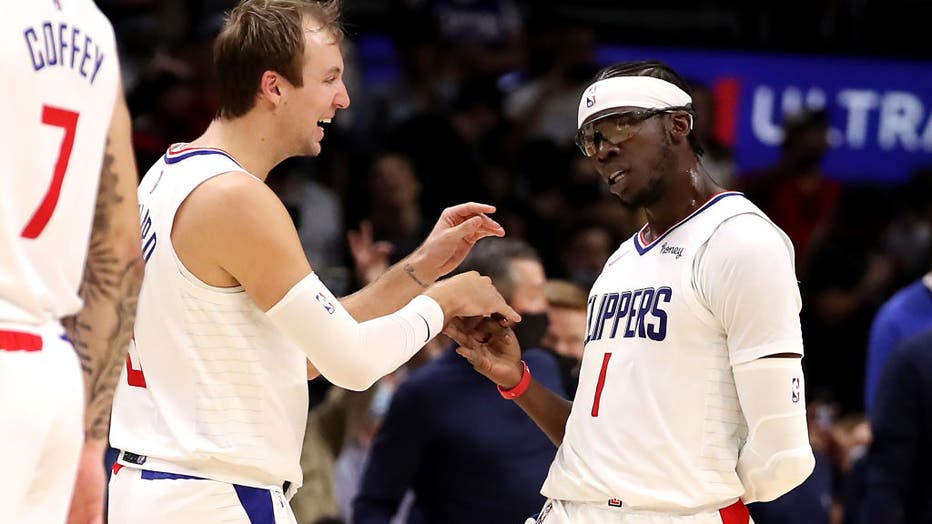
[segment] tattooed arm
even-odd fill
[[[133,331],[137,298],[143,274],[136,189],[138,177],[132,148],[130,118],[121,87],[118,94],[108,134],[103,161],[86,266],[80,292],[85,305],[78,314],[65,320],[64,324],[80,359],[85,386],[85,441],[68,520],[69,524],[100,522],[103,509],[104,485],[103,456],[107,446],[111,408],[115,387],[121,372]]]

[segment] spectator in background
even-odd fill
[[[901,189],[899,212],[884,235],[883,241],[884,249],[892,256],[898,271],[898,288],[922,276],[932,265],[932,166],[916,171]]]
[[[522,139],[545,139],[562,146],[572,146],[574,137],[574,124],[580,94],[598,68],[595,59],[595,32],[589,25],[568,25],[560,23],[555,27],[550,26],[540,32],[545,42],[540,54],[542,62],[548,67],[538,75],[509,94],[504,103],[505,114],[511,120]]]
[[[932,453],[932,355],[932,331],[926,331],[898,345],[891,353],[880,378],[871,419],[874,437],[867,456],[864,510],[861,515],[860,524],[899,524],[932,522]]]
[[[347,432],[334,466],[334,490],[340,515],[348,522],[351,518],[353,501],[358,492],[365,466],[371,449],[372,443],[388,407],[397,385],[397,376],[391,374],[377,382],[369,391],[363,409],[356,411],[356,420],[347,420]],[[359,396],[358,392],[345,392],[349,395]],[[397,375],[405,375],[404,367]]]
[[[833,214],[840,196],[840,184],[824,177],[821,166],[824,156],[828,149],[828,113],[823,110],[805,110],[796,114],[788,116],[784,126],[784,139],[779,160],[775,166],[758,173],[752,173],[747,176],[746,194],[766,212],[777,225],[781,227],[791,239],[795,248],[797,273],[804,279],[806,272],[811,240],[818,231],[825,228]]]
[[[562,237],[560,252],[560,260],[565,274],[569,280],[578,285],[588,292],[601,272],[609,257],[617,247],[617,243],[610,230],[602,224],[594,220],[584,218],[568,225]]]
[[[842,413],[863,412],[863,392],[867,341],[870,324],[879,306],[892,290],[895,268],[889,256],[880,249],[880,239],[885,228],[887,210],[883,194],[877,187],[847,187],[840,200],[837,212],[824,231],[811,247],[808,274],[800,278],[804,303],[809,305],[802,312],[805,346],[812,348],[807,357],[810,385],[814,388],[825,387],[833,391]]]
[[[392,129],[386,139],[386,148],[408,156],[422,184],[422,201],[428,214],[461,200],[486,201],[485,191],[480,182],[479,171],[488,161],[501,156],[502,142],[500,104],[501,95],[493,80],[488,78],[473,78],[463,83],[448,114],[433,111],[421,113]]]
[[[429,227],[421,210],[421,183],[409,158],[402,154],[387,152],[377,156],[371,170],[369,182],[369,216],[367,220],[371,225],[373,238],[378,241],[388,242],[393,246],[388,262],[393,263],[408,255],[419,245],[429,232]]]
[[[878,383],[891,350],[902,341],[932,327],[932,269],[926,275],[898,292],[882,306],[875,317],[871,326],[867,357],[864,399],[867,412],[872,414],[878,391]]]
[[[375,132],[383,133],[419,114],[448,108],[456,89],[456,62],[450,58],[449,52],[441,38],[438,23],[429,13],[418,10],[394,9],[392,19],[392,41],[398,57],[399,76],[389,79],[382,85],[371,85],[376,88],[374,109],[376,124]]]
[[[128,103],[133,116],[134,128],[133,141],[141,165],[149,165],[159,159],[178,136],[187,138],[196,137],[212,118],[214,105],[207,100],[203,89],[204,81],[203,75],[183,59],[159,53],[154,58],[137,86],[128,96]]]
[[[579,368],[585,347],[587,304],[587,292],[577,285],[565,280],[549,280],[544,288],[548,304],[548,328],[540,345],[554,352],[560,365],[565,390],[569,400],[573,400],[578,382]]]
[[[424,522],[430,524],[515,524],[537,511],[545,500],[538,492],[557,449],[519,407],[502,399],[497,391],[451,348],[435,360],[414,371],[395,393],[385,419],[376,437],[353,510],[352,521],[356,524],[388,523],[410,487],[415,493],[414,512],[407,522]],[[558,364],[551,353],[538,349],[546,327],[545,274],[535,252],[525,243],[513,239],[487,240],[477,245],[461,267],[460,271],[477,270],[490,277],[505,298],[523,317],[516,336],[527,349],[523,357],[536,378],[562,394],[563,390]]]
[[[336,192],[321,180],[322,174],[314,158],[299,157],[286,160],[274,168],[268,184],[284,203],[296,227],[305,253],[316,272],[330,289],[339,294],[348,294],[348,284],[346,276],[343,242],[344,215],[342,202]]]
[[[409,371],[431,360],[440,352],[443,336],[432,340],[403,367],[387,376],[365,391],[352,391],[325,384],[320,392],[320,403],[311,403],[300,460],[304,482],[302,487],[290,501],[298,522],[319,524],[349,521],[352,501],[358,488],[363,465],[371,445],[372,438],[377,430],[393,392]],[[371,284],[390,267],[389,256],[393,245],[386,241],[373,241],[372,222],[363,221],[359,230],[351,230],[346,234],[354,264],[357,285],[361,287]],[[308,382],[312,390],[321,389],[321,380]],[[407,515],[407,507],[403,504],[398,516]]]
[[[461,76],[481,75],[497,75],[519,68],[524,62],[524,40],[521,14],[514,0],[401,0],[402,5],[407,8],[406,13],[421,11],[429,14],[436,22],[441,37],[448,46],[454,61],[459,65]]]

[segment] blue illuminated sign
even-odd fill
[[[777,159],[783,135],[781,127],[784,114],[797,111],[802,107],[824,107],[829,111],[831,149],[824,166],[825,172],[840,180],[880,179],[886,182],[902,182],[919,166],[932,166],[932,63],[728,52],[709,52],[614,46],[601,46],[596,59],[603,65],[626,60],[656,59],[667,63],[687,78],[705,83],[712,91],[718,106],[716,136],[734,148],[739,172],[767,166]]]

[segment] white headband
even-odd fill
[[[623,76],[604,79],[596,82],[586,89],[581,98],[578,111],[578,128],[593,114],[607,109],[619,107],[634,107],[650,109],[660,109],[685,106],[693,101],[691,97],[685,92],[674,84],[657,78],[645,76]]]

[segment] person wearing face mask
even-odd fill
[[[552,351],[559,363],[564,386],[569,400],[573,400],[578,385],[580,366],[585,347],[587,304],[587,292],[572,282],[564,280],[551,280],[546,283],[545,292],[548,303],[548,317],[549,321],[546,333],[541,342],[542,347]]]
[[[409,490],[413,491],[415,500],[407,522],[454,524],[479,522],[489,524],[520,522],[545,502],[539,491],[557,449],[515,403],[506,401],[451,348],[434,360],[414,371],[397,390],[372,446],[350,521],[357,524],[389,523]],[[494,286],[522,319],[514,332],[523,349],[523,358],[536,377],[561,395],[565,395],[559,366],[553,354],[540,348],[548,324],[544,269],[534,249],[521,240],[494,238],[478,243],[458,271],[477,270],[490,277]]]

